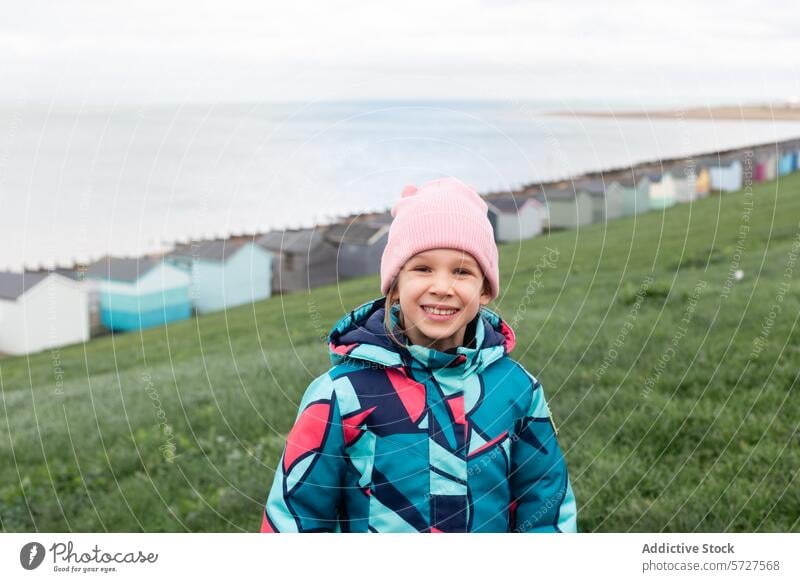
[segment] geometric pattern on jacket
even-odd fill
[[[385,296],[356,308],[337,323],[328,336],[333,367],[310,384],[301,401],[296,421],[289,433],[262,516],[261,532],[577,532],[575,498],[540,383],[509,355],[515,344],[514,332],[497,314],[484,307],[466,329],[465,345],[443,352],[408,343],[405,350],[388,339],[383,326],[385,303]],[[397,326],[399,306],[392,306],[391,319]],[[395,334],[406,343],[398,328]]]

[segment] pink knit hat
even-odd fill
[[[431,181],[418,188],[414,186],[406,186],[391,212],[393,219],[381,263],[381,291],[385,295],[405,262],[418,253],[432,249],[443,248],[462,250],[472,255],[480,266],[491,287],[492,299],[499,294],[498,252],[494,239],[493,229],[487,215],[487,205],[474,189],[455,178],[444,178]]]

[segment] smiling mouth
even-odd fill
[[[460,310],[454,308],[444,309],[436,308],[428,306],[421,306],[424,311],[429,314],[440,316],[450,316],[455,314]]]

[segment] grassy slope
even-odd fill
[[[730,194],[599,226],[552,235],[501,247],[502,296],[494,306],[509,322],[517,320],[518,344],[513,355],[542,380],[554,413],[579,504],[579,528],[584,531],[800,531],[800,436],[798,296],[799,261],[762,353],[751,359],[753,344],[777,296],[793,239],[800,231],[800,174],[755,187],[752,197]],[[371,277],[237,309],[136,334],[112,337],[31,357],[0,360],[0,517],[2,530],[256,531],[272,473],[300,396],[310,380],[329,367],[323,336],[343,313],[378,294],[378,279]],[[746,277],[723,295],[748,199],[753,205],[740,266]],[[170,464],[159,449],[170,437],[159,424],[159,412],[173,434],[178,457]],[[559,251],[556,265],[537,269],[550,248]],[[648,274],[654,279],[643,299],[636,294]],[[641,395],[647,377],[654,383],[647,398]]]

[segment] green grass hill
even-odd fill
[[[576,494],[580,531],[800,531],[800,400],[797,380],[800,369],[800,173],[752,188],[601,225],[551,234],[501,247],[502,296],[491,306],[516,329],[518,342],[512,355],[541,380],[550,403]],[[324,336],[345,312],[380,294],[377,276],[270,300],[138,333],[112,336],[31,356],[0,359],[0,529],[4,531],[257,531],[268,488],[301,394],[312,379],[330,367]]]

